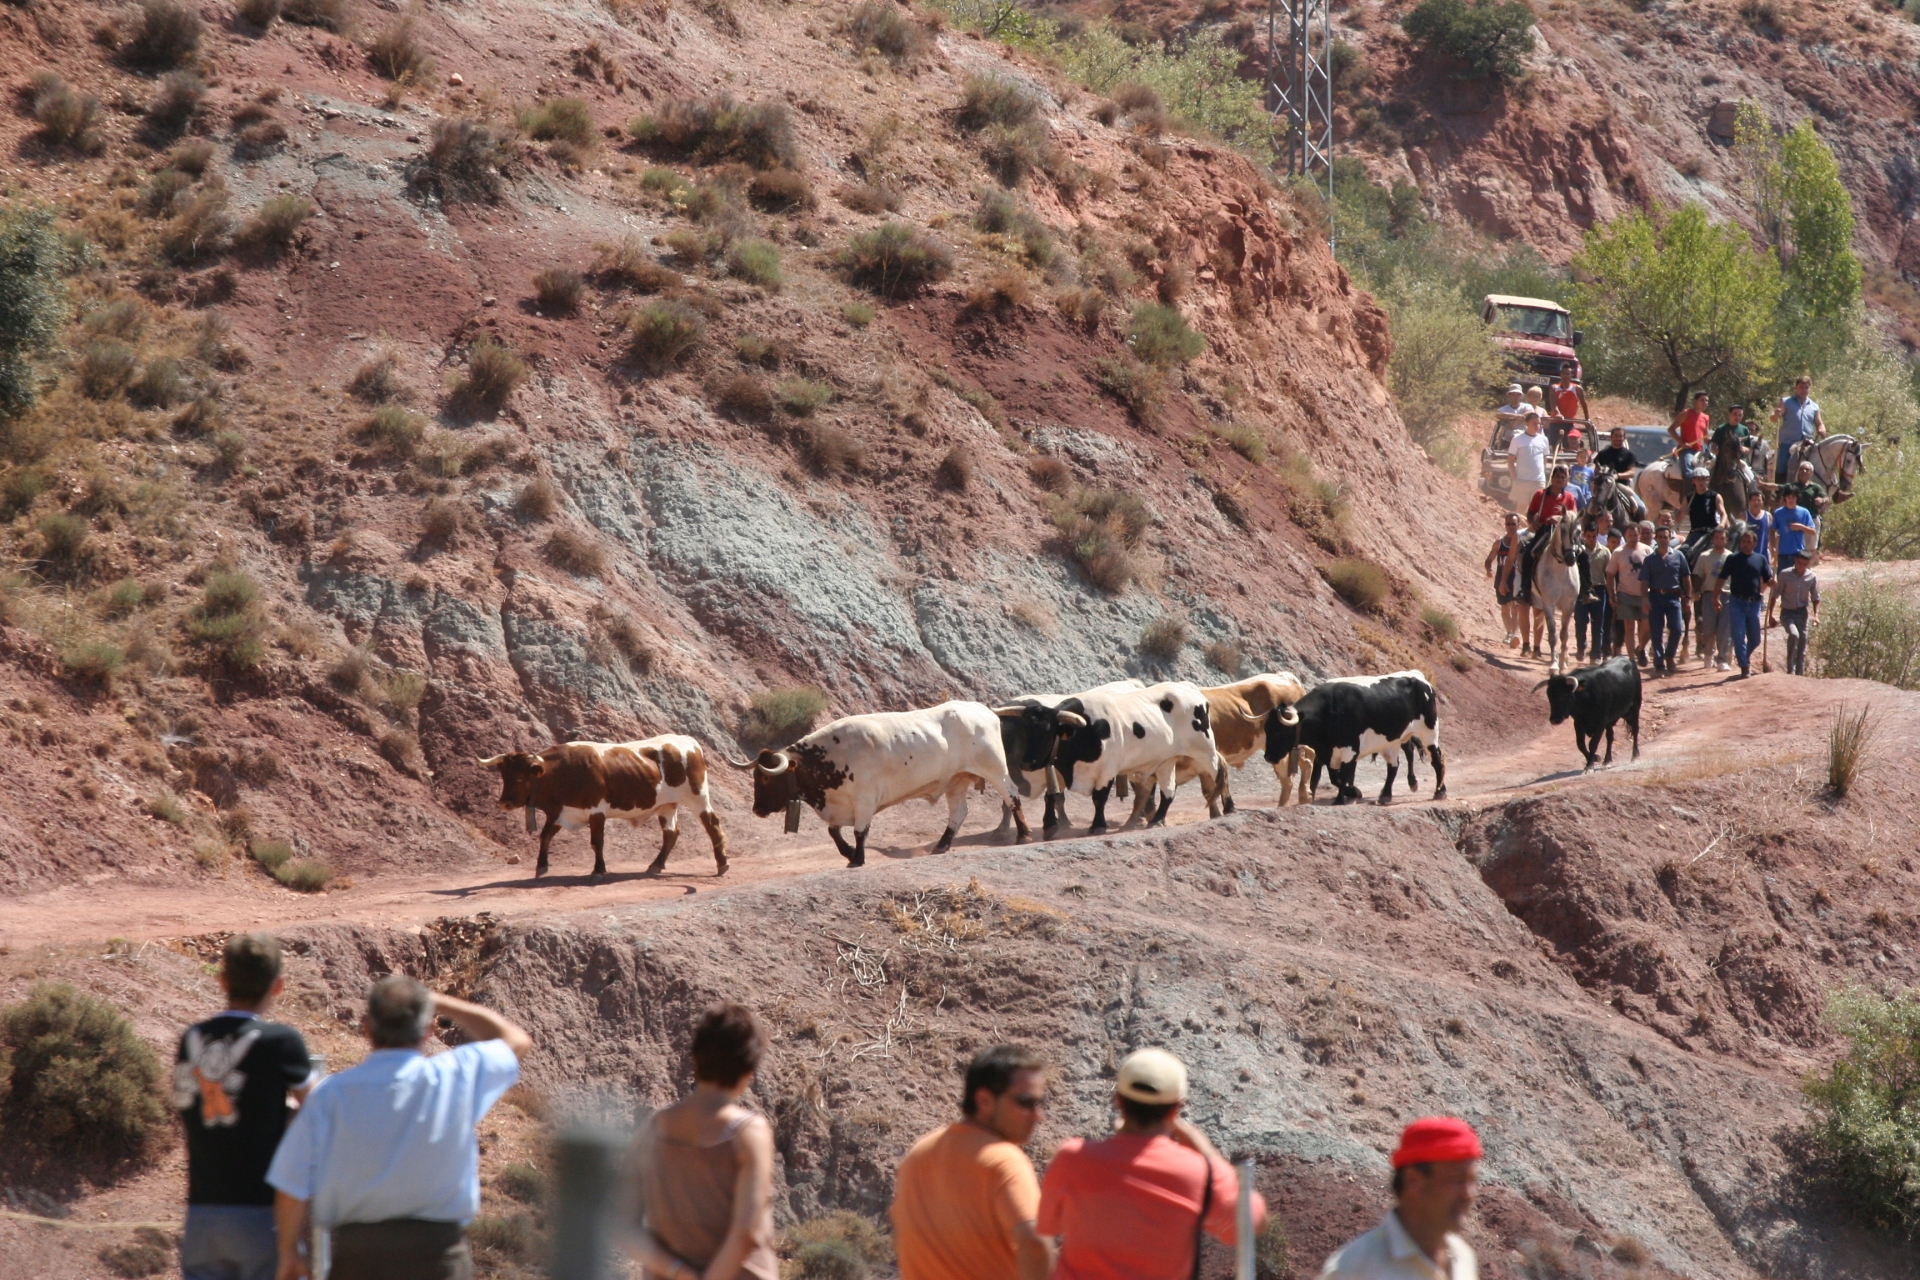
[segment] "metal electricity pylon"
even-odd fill
[[[1284,135],[1280,140],[1288,177],[1304,177],[1331,200],[1333,147],[1330,8],[1328,0],[1269,0],[1268,25],[1269,76],[1268,91],[1270,110],[1276,123],[1284,122]]]

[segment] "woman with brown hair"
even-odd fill
[[[678,1102],[654,1113],[641,1127],[634,1144],[639,1200],[639,1230],[631,1248],[650,1280],[779,1280],[770,1206],[773,1157],[773,1133],[765,1117],[741,1104],[766,1049],[766,1035],[748,1008],[725,1002],[708,1010],[695,1029],[691,1050],[696,1087]]]

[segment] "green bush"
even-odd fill
[[[674,366],[705,338],[707,325],[704,316],[690,305],[675,299],[659,299],[638,308],[631,316],[627,324],[628,349],[634,360],[647,372],[660,373]]]
[[[1867,468],[1856,481],[1853,497],[1830,507],[1823,526],[1824,545],[1862,559],[1908,559],[1920,554],[1920,446],[1906,442],[1884,450],[1876,449],[1866,455]]]
[[[729,273],[735,277],[769,290],[779,290],[783,281],[780,252],[776,246],[766,240],[756,239],[736,240],[727,252],[726,261]]]
[[[1443,283],[1399,281],[1378,295],[1390,318],[1393,347],[1387,382],[1412,438],[1444,463],[1458,468],[1467,455],[1453,440],[1454,421],[1486,406],[1488,389],[1501,374],[1502,358],[1475,306],[1454,287]]]
[[[840,264],[853,281],[888,297],[905,297],[947,276],[952,270],[952,255],[944,246],[917,231],[911,224],[891,220],[854,236],[840,254]]]
[[[131,613],[147,601],[147,590],[139,581],[129,578],[115,582],[109,590],[103,603],[104,612],[110,617],[122,617]]]
[[[15,206],[0,208],[0,419],[26,411],[37,399],[37,379],[31,356],[53,344],[67,315],[66,290],[61,276],[68,257],[54,226],[54,214],[50,209]]]
[[[738,736],[741,744],[751,750],[769,746],[782,747],[789,745],[810,730],[826,707],[827,699],[819,689],[811,687],[789,687],[762,692],[754,696]]]
[[[1156,417],[1165,385],[1164,371],[1143,363],[1128,353],[1117,357],[1103,357],[1095,361],[1095,378],[1101,389],[1126,406],[1134,417],[1144,424],[1151,423]]]
[[[258,589],[252,579],[239,572],[221,571],[210,575],[204,584],[202,599],[187,616],[188,635],[207,649],[210,658],[234,673],[249,672],[259,665],[265,655],[265,625],[256,608]]]
[[[1149,302],[1136,308],[1130,323],[1128,343],[1139,360],[1161,368],[1177,363],[1184,364],[1199,356],[1205,349],[1205,339],[1192,329],[1177,309]]]
[[[1443,54],[1461,63],[1458,78],[1495,78],[1505,82],[1517,79],[1522,73],[1521,59],[1534,48],[1534,15],[1520,0],[1423,0],[1401,22],[1409,38],[1429,52]]]
[[[567,97],[546,101],[522,113],[520,117],[521,127],[533,138],[540,141],[563,140],[582,148],[592,146],[598,137],[588,104],[583,99]]]
[[[117,1008],[65,985],[39,985],[26,1000],[0,1013],[0,1113],[11,1150],[32,1160],[56,1161],[69,1173],[75,1161],[114,1168],[145,1157],[167,1128],[168,1118],[160,1096],[162,1077],[158,1059]]]
[[[656,114],[636,118],[629,126],[630,135],[643,144],[658,145],[689,153],[708,163],[734,159],[757,169],[798,168],[800,157],[785,104],[775,101],[741,105],[725,94],[702,101],[670,101]]]
[[[1821,611],[1821,624],[1812,634],[1812,648],[1816,672],[1823,677],[1873,680],[1902,689],[1920,689],[1920,607],[1900,591],[1869,580],[1836,586],[1826,592]]]
[[[1356,558],[1342,558],[1320,567],[1320,573],[1334,591],[1353,609],[1363,612],[1377,612],[1390,596],[1390,584],[1384,570],[1371,562]]]
[[[1834,993],[1828,1004],[1828,1020],[1848,1043],[1848,1049],[1826,1072],[1809,1075],[1801,1086],[1813,1109],[1808,1130],[1810,1146],[1840,1193],[1835,1199],[1852,1216],[1871,1228],[1908,1235],[1920,1224],[1920,997],[1906,990],[1889,997],[1855,988]]]

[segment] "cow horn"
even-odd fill
[[[757,767],[754,761],[746,760],[737,760],[728,755],[723,754],[723,758],[730,767],[743,771],[751,771]]]
[[[497,769],[506,758],[505,753],[489,758],[476,758],[477,765],[484,769]]]
[[[1543,680],[1530,690],[1530,694],[1537,692],[1548,686],[1551,680]]]
[[[1006,706],[993,708],[994,715],[1003,718],[1016,718],[1022,716],[1028,708],[1021,706]]]
[[[1299,724],[1299,713],[1295,707],[1288,705],[1278,709],[1279,724],[1293,726]]]
[[[778,765],[772,768],[764,768],[756,763],[755,768],[762,768],[764,773],[769,777],[776,776],[786,771],[790,764],[789,755],[784,751],[773,753]]]
[[[1087,718],[1079,714],[1067,711],[1057,711],[1056,716],[1057,722],[1075,728],[1085,727],[1088,722]]]

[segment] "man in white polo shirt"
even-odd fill
[[[1379,1226],[1355,1239],[1327,1260],[1320,1280],[1478,1280],[1477,1261],[1471,1248],[1458,1233],[1477,1195],[1478,1161],[1484,1153],[1476,1133],[1465,1121],[1450,1117],[1427,1117],[1408,1124],[1391,1159],[1396,1206]]]

